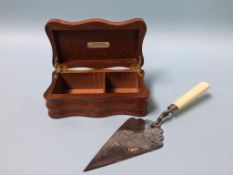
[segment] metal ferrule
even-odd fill
[[[162,112],[156,121],[152,123],[152,127],[160,127],[164,120],[165,120],[171,116],[174,112],[178,110],[178,107],[176,105],[172,104],[169,106],[168,106],[166,111]]]

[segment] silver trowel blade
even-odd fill
[[[130,118],[117,130],[103,146],[95,156],[84,170],[84,171],[88,171],[115,163],[124,160],[131,158],[138,155],[152,151],[159,148],[163,146],[163,134],[162,136],[163,131],[161,128],[155,127],[151,127],[152,121],[140,119]]]

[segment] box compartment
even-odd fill
[[[86,73],[61,73],[59,74],[52,92],[54,94],[91,94],[112,93],[135,93],[139,92],[139,83],[138,74],[135,72],[90,72]]]
[[[99,72],[95,72],[91,73],[60,73],[55,84],[54,91],[53,89],[53,94],[92,94],[105,93],[105,73]]]
[[[134,72],[108,72],[106,75],[106,93],[135,93],[139,92],[139,84],[138,73]]]

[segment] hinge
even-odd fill
[[[67,70],[67,66],[64,64],[55,63],[55,72],[58,73],[63,72]]]
[[[105,69],[88,70],[69,70],[67,66],[68,65],[58,63],[57,59],[56,58],[55,67],[55,72],[57,73],[61,73],[61,72],[65,73],[74,72],[106,72],[110,71],[108,72],[114,71],[112,72],[116,71],[117,73],[117,70]],[[140,75],[138,76],[143,76],[143,71],[141,69],[142,58],[141,55],[138,59],[138,63],[134,64],[131,65],[129,69],[130,72],[136,72]]]
[[[141,59],[142,59],[140,55],[138,62],[139,63],[133,64],[130,66],[130,71],[137,72],[138,72],[139,76],[140,76],[144,75],[142,74],[141,65]]]
[[[55,72],[58,73],[63,72],[67,70],[67,66],[63,64],[55,64]]]

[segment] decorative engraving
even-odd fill
[[[163,137],[162,134],[162,129],[160,128],[154,127],[156,128],[151,128],[151,127],[146,120],[145,127],[144,131],[136,132],[128,130],[121,130],[115,134],[113,135],[112,140],[115,142],[105,145],[108,147],[115,146],[119,146],[123,148],[125,152],[128,152],[129,154],[137,152],[143,152],[146,150],[153,149],[154,147],[161,146],[162,144]]]
[[[108,42],[87,42],[87,47],[90,48],[109,48],[110,47],[110,43]]]

